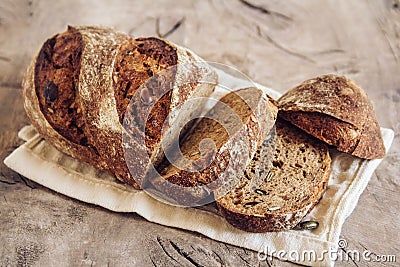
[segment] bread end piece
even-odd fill
[[[321,140],[336,147],[340,151],[365,159],[370,159],[383,158],[385,154],[385,150],[379,125],[373,106],[370,100],[363,90],[352,81],[345,77],[330,74],[317,77],[306,81],[292,89],[285,94],[278,100],[279,104],[279,116],[303,130]]]
[[[24,107],[31,123],[44,138],[62,152],[86,162],[100,169],[107,169],[105,162],[101,160],[96,150],[85,136],[85,124],[76,118],[81,118],[79,98],[75,96],[73,85],[76,74],[74,70],[80,68],[75,63],[79,60],[82,43],[80,39],[80,35],[73,29],[69,27],[68,31],[54,36],[46,41],[39,52],[30,65],[24,78],[23,83]],[[66,125],[64,131],[61,130],[63,123]],[[70,46],[74,48],[69,50],[64,48]],[[55,106],[62,107],[57,110]],[[70,58],[74,59],[71,64]]]

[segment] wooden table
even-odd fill
[[[363,87],[373,101],[381,125],[395,130],[396,135],[391,150],[373,175],[355,210],[343,227],[342,235],[349,243],[348,249],[370,250],[377,254],[395,254],[400,262],[399,170],[400,166],[399,120],[400,100],[400,3],[396,1],[349,1],[345,0],[269,1],[240,0],[224,1],[78,1],[21,1],[3,0],[0,4],[0,130],[1,161],[22,141],[17,138],[17,131],[28,122],[22,106],[21,82],[27,65],[45,40],[54,34],[65,30],[67,24],[97,24],[110,25],[136,36],[158,35],[190,48],[207,60],[236,66],[254,80],[282,92],[308,78],[325,73],[337,73],[346,75]],[[292,266],[287,261],[259,262],[255,252],[217,242],[197,234],[150,223],[135,214],[120,214],[74,200],[53,192],[13,172],[1,163],[0,230],[0,266],[90,265],[103,266],[123,266],[127,265],[146,266],[268,266]],[[338,262],[336,266],[384,266],[384,264],[350,261]]]

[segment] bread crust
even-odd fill
[[[297,126],[306,132],[314,136],[332,146],[336,146],[338,150],[348,153],[352,153],[356,147],[361,133],[359,129],[348,123],[337,119],[329,115],[325,115],[315,112],[289,111],[287,112],[280,112],[279,117],[291,122],[293,124]]]
[[[385,150],[380,129],[373,106],[368,97],[362,89],[350,80],[343,76],[331,75],[324,75],[306,81],[286,93],[278,100],[279,104],[280,116],[300,128],[331,145],[335,145],[339,151],[346,152],[358,157],[367,159],[382,158],[385,154]],[[328,123],[320,123],[326,121]]]
[[[244,214],[239,212],[235,212],[224,205],[217,201],[217,205],[219,209],[220,213],[229,223],[235,227],[244,231],[251,232],[259,233],[264,232],[274,232],[288,230],[295,228],[300,221],[318,204],[323,195],[326,190],[330,174],[330,167],[325,174],[323,179],[324,181],[321,185],[317,190],[318,194],[314,202],[310,203],[299,209],[295,211],[289,213],[281,214],[274,214],[272,213],[261,216]]]
[[[113,64],[120,45],[123,41],[129,38],[127,34],[120,33],[110,28],[86,26],[71,27],[78,31],[82,36],[84,44],[84,49],[82,53],[81,68],[79,79],[79,96],[81,100],[83,112],[88,131],[87,135],[90,140],[95,146],[100,154],[101,160],[105,162],[106,168],[120,180],[136,188],[140,188],[134,180],[128,170],[125,163],[122,151],[122,142],[121,138],[122,126],[119,121],[116,106],[112,81]]]

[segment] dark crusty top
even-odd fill
[[[360,128],[364,126],[367,118],[374,112],[373,107],[368,97],[362,89],[353,82],[344,76],[330,75],[325,75],[307,80],[298,86],[290,90],[279,99],[279,106],[280,110],[289,111],[295,111],[318,112],[329,115]]]
[[[355,150],[350,154],[363,158],[371,159],[384,157],[385,151],[379,125],[372,103],[364,91],[351,80],[343,76],[329,74],[310,79],[297,86],[286,93],[279,99],[279,110],[283,112],[296,112],[300,111],[305,112],[314,112],[331,116],[341,121],[351,124],[360,133]],[[345,136],[342,138],[351,138],[351,136]],[[329,128],[329,124],[325,127]]]

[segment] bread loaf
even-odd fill
[[[226,188],[234,186],[243,171],[254,155],[257,148],[273,126],[277,115],[277,107],[274,101],[267,96],[263,91],[257,88],[245,88],[230,93],[221,98],[216,104],[196,125],[189,133],[187,137],[181,142],[180,151],[183,157],[171,158],[172,163],[159,171],[162,178],[153,182],[157,189],[163,191],[166,196],[174,199],[179,205],[200,205],[213,201],[217,194],[226,194]],[[168,186],[169,182],[176,186]],[[209,140],[212,144],[206,142],[202,143]]]
[[[120,33],[108,28],[86,27],[68,27],[67,31],[56,35],[45,42],[40,51],[29,67],[23,83],[26,111],[31,122],[43,137],[61,151],[101,169],[109,171],[119,179],[137,188],[139,187],[126,165],[122,143],[122,136],[124,117],[130,103],[141,101],[146,105],[154,105],[148,118],[140,117],[140,111],[134,113],[136,122],[146,125],[144,149],[147,153],[145,160],[131,162],[133,170],[145,168],[149,163],[158,163],[163,156],[160,144],[163,137],[162,125],[167,131],[173,125],[180,125],[174,121],[186,119],[188,112],[180,110],[179,106],[187,100],[196,97],[210,95],[217,81],[216,73],[201,59],[192,52],[160,38],[134,38],[126,34]],[[162,72],[164,95],[155,103],[157,92],[153,92],[143,85],[149,78]],[[135,125],[129,125],[128,130],[137,131]],[[198,106],[193,106],[192,113],[202,109]],[[170,138],[178,134],[175,128]],[[208,83],[200,83],[199,80],[206,80]]]
[[[319,201],[326,189],[330,173],[330,158],[327,146],[320,141],[282,120],[278,119],[276,125],[276,134],[274,155],[271,168],[267,168],[260,183],[253,183],[253,179],[258,179],[257,175],[265,169],[260,156],[260,151],[265,148],[260,147],[257,151],[256,155],[238,184],[230,193],[217,200],[217,204],[221,213],[229,223],[240,229],[251,232],[261,232],[286,230],[294,228],[300,221]],[[267,140],[262,145],[267,147],[272,140]]]
[[[353,82],[345,77],[334,75],[324,75],[306,81],[287,92],[279,100],[279,116],[289,121],[306,132],[327,143],[336,147],[340,151],[348,153],[358,157],[367,159],[382,158],[385,154],[385,150],[378,121],[372,104],[368,97],[362,89]]]

